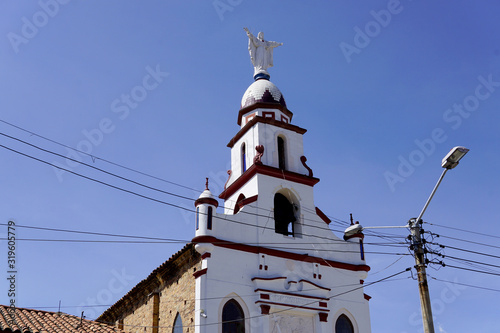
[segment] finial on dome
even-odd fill
[[[208,186],[209,180],[208,176],[207,178],[206,176],[206,182],[205,186],[206,184],[206,189],[204,190],[209,190]]]
[[[254,67],[254,80],[264,79],[269,80],[270,76],[266,69],[273,66],[273,49],[284,44],[272,41],[264,41],[264,32],[259,32],[256,38],[245,26],[244,30],[246,31],[249,41],[248,47],[250,55],[251,60]]]

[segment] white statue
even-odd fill
[[[248,47],[250,55],[251,60],[254,67],[254,79],[263,78],[269,79],[270,76],[266,69],[273,66],[273,49],[284,44],[272,41],[264,41],[264,32],[259,32],[257,38],[246,28],[244,28],[249,38],[249,43]]]

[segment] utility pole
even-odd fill
[[[427,333],[434,333],[434,326],[426,272],[426,265],[424,243],[422,236],[423,231],[422,226],[422,217],[445,175],[447,171],[455,168],[463,157],[469,150],[464,147],[458,146],[451,149],[449,153],[442,159],[441,165],[444,169],[439,179],[431,193],[418,217],[411,219],[406,226],[392,226],[370,227],[363,227],[358,224],[352,225],[345,230],[344,237],[348,237],[360,232],[365,229],[386,228],[410,228],[411,232],[411,248],[414,252],[415,261],[419,287],[419,291],[424,332]]]
[[[414,252],[418,282],[419,291],[421,307],[422,319],[425,333],[434,333],[434,327],[431,304],[426,272],[425,254],[421,235],[422,228],[421,227],[422,220],[410,219],[409,224],[411,229],[412,241],[411,245]]]
[[[468,148],[458,146],[451,149],[449,153],[442,159],[442,166],[444,169],[438,181],[433,189],[422,210],[416,219],[411,219],[408,224],[411,230],[412,240],[412,248],[414,252],[419,289],[423,325],[425,333],[434,333],[434,326],[426,272],[426,267],[424,246],[422,238],[422,217],[445,175],[447,171],[453,169],[458,165],[460,160],[469,150]]]

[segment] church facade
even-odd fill
[[[210,192],[208,182],[205,190],[195,202],[196,211],[195,236],[189,244],[101,316],[99,320],[114,323],[129,332],[201,332],[205,333],[246,332],[282,333],[291,332],[370,333],[369,297],[363,292],[363,282],[370,268],[365,263],[362,232],[340,239],[329,228],[330,219],[314,204],[314,187],[319,181],[307,163],[303,147],[303,136],[306,130],[292,123],[293,114],[288,108],[282,93],[270,80],[266,68],[259,71],[243,96],[237,118],[239,129],[228,143],[231,153],[231,170],[223,192],[217,197]],[[180,282],[183,287],[174,289]]]

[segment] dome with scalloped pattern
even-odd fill
[[[264,79],[259,79],[251,84],[247,89],[242,98],[241,103],[241,109],[242,109],[257,103],[270,103],[279,104],[286,108],[286,104],[283,95],[279,89],[273,83],[268,80]]]

